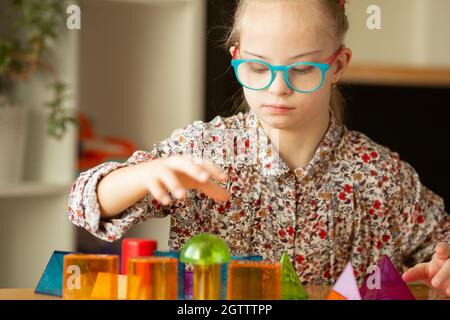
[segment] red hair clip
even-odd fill
[[[347,1],[343,0],[339,0],[339,4],[344,10],[345,8],[345,2]]]

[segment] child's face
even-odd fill
[[[289,65],[296,62],[304,61],[325,63],[336,52],[341,44],[332,39],[318,16],[313,18],[307,23],[303,17],[302,7],[295,4],[283,3],[284,4],[271,3],[260,5],[250,5],[245,12],[240,36],[239,59],[256,59],[265,61],[273,65]],[[244,87],[244,94],[251,109],[255,111],[259,119],[271,128],[293,130],[304,127],[318,121],[324,116],[328,116],[330,97],[333,83],[339,80],[351,57],[351,51],[346,49],[327,73],[325,80],[321,88],[311,93],[300,93],[290,89],[285,82],[282,72],[278,72],[274,81],[267,89],[259,91],[250,90]],[[265,105],[280,105],[292,107],[288,112],[276,113]],[[298,55],[313,52],[300,58],[290,59]],[[264,59],[251,54],[250,53],[265,57]],[[234,52],[234,46],[229,52]]]

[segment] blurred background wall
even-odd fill
[[[348,14],[350,21],[350,28],[347,39],[347,44],[354,52],[353,63],[366,63],[387,65],[450,67],[450,42],[444,40],[443,36],[450,28],[450,21],[447,16],[450,9],[450,2],[445,0],[399,0],[395,1],[383,0],[372,1],[366,0],[350,0],[348,6]],[[367,17],[366,10],[371,5],[377,5],[381,8],[382,30],[369,30],[366,26]]]
[[[14,103],[33,111],[28,123],[25,169],[21,180],[13,183],[0,183],[0,213],[2,217],[0,224],[0,287],[35,287],[53,250],[119,253],[121,242],[110,244],[99,240],[71,224],[67,217],[67,199],[70,185],[87,164],[95,165],[95,160],[123,161],[132,154],[120,147],[133,145],[137,149],[150,150],[154,143],[170,135],[172,131],[204,117],[206,1],[162,0],[81,0],[81,30],[68,30],[63,23],[58,30],[58,40],[52,43],[52,62],[68,85],[71,97],[68,107],[77,109],[83,116],[82,126],[76,130],[73,126],[61,141],[47,136],[47,115],[43,106],[51,95],[47,87],[49,76],[42,72],[36,73],[31,80],[19,83],[12,93]],[[157,239],[160,250],[167,248],[169,220],[163,219],[133,228],[127,237],[144,237]],[[110,158],[89,157],[86,151],[97,154],[110,153]]]
[[[38,71],[31,79],[17,82],[7,93],[15,107],[24,107],[28,112],[23,169],[19,179],[0,181],[0,287],[34,287],[44,269],[53,250],[73,250],[75,246],[75,228],[69,224],[66,213],[68,188],[75,175],[77,156],[77,136],[75,127],[70,127],[64,137],[58,140],[48,136],[47,131],[48,108],[44,104],[52,98],[52,91],[48,89],[53,77],[48,73]],[[48,59],[58,71],[60,79],[69,85],[71,98],[70,107],[77,107],[79,99],[78,32],[69,32],[62,23],[56,28],[59,35],[58,40],[48,43],[51,53]],[[10,1],[0,1],[0,36],[3,41],[10,36],[11,25],[16,22],[15,17],[10,14],[9,7]],[[0,157],[5,157],[19,147],[18,140],[11,150],[0,144]],[[1,118],[0,125],[5,126],[4,122],[5,118]]]

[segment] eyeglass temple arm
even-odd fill
[[[234,61],[237,57],[237,54],[239,43],[236,43],[234,49],[232,58]]]
[[[343,50],[344,48],[344,46],[341,46],[336,52],[329,60],[329,61],[326,63],[330,65],[330,67],[336,62],[337,58]]]

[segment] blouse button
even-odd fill
[[[294,170],[294,172],[297,178],[301,178],[303,176],[304,170],[302,168],[298,168]]]

